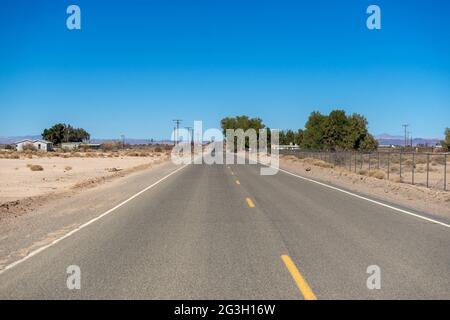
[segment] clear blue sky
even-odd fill
[[[307,1],[259,0],[137,0],[117,1],[82,0],[1,0],[0,12],[0,136],[37,134],[55,122],[66,122],[86,129],[96,138],[115,138],[124,133],[127,137],[160,139],[169,137],[173,119],[182,118],[187,126],[194,120],[203,120],[206,127],[218,127],[223,116],[246,114],[260,117],[272,128],[302,128],[311,110],[327,112],[336,107],[368,117],[371,133],[402,134],[401,123],[410,123],[413,136],[441,137],[445,127],[450,125],[450,1],[356,0],[311,0]],[[374,3],[380,5],[382,12],[382,31],[371,31],[366,28],[366,7]],[[82,12],[82,31],[69,31],[66,27],[66,7],[71,4],[79,5]]]

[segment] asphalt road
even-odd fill
[[[125,204],[48,248],[0,274],[0,299],[7,299],[218,299],[302,299],[306,298],[329,299],[450,299],[450,228],[429,222],[280,172],[274,176],[259,176],[259,165],[189,165],[129,201]],[[78,265],[81,271],[81,290],[68,290],[66,268],[71,265]],[[380,268],[381,289],[369,290],[366,283],[369,276],[366,269],[374,264]]]

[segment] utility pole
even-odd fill
[[[174,126],[173,130],[174,134],[173,138],[174,142],[174,145],[176,145],[176,137],[175,139],[176,131],[176,126]]]
[[[404,127],[404,146],[406,149],[408,141],[407,134],[407,129],[409,126],[409,124],[405,124],[401,125]]]
[[[125,135],[122,134],[121,136],[122,140],[122,149],[125,149]]]
[[[194,144],[193,132],[193,128],[191,127],[185,127],[185,129],[187,129],[189,134],[191,138],[191,144]],[[189,138],[188,136],[188,141],[186,142],[189,142]]]
[[[179,126],[182,121],[181,119],[174,119],[173,122],[175,122],[176,126],[175,137],[174,136],[175,146],[178,142]]]

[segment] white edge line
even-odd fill
[[[170,173],[157,181],[151,185],[140,191],[111,209],[81,225],[59,238],[46,245],[39,248],[33,251],[26,256],[10,264],[0,271],[0,275],[12,268],[27,260],[43,251],[53,246],[93,223],[97,221],[116,210],[145,192],[154,187],[161,182],[165,180],[174,174],[183,169],[188,165],[186,164]]]
[[[433,223],[438,224],[445,227],[450,228],[450,224],[447,224],[415,213],[402,209],[380,202],[360,195],[339,188],[308,178],[302,176],[283,169],[270,166],[273,168],[306,181],[314,183],[336,191],[338,191],[357,198],[388,208],[395,211],[415,217]],[[265,165],[261,161],[260,164]]]

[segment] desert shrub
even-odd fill
[[[20,155],[16,153],[11,153],[9,154],[3,154],[2,158],[7,159],[20,159]]]
[[[413,165],[413,161],[410,159],[408,159],[403,162],[401,163],[404,165],[408,166],[412,166]]]
[[[120,149],[121,147],[122,149],[122,143],[118,142],[106,142],[102,144],[101,144],[100,148],[104,151],[106,152],[111,151],[115,151]]]
[[[393,167],[390,167],[390,172],[391,172],[395,173],[400,171],[399,167],[395,166],[391,166]]]
[[[72,169],[72,167],[70,166],[66,166],[65,169],[65,171],[71,171]]]
[[[363,175],[367,175],[368,171],[365,169],[360,169],[358,172],[358,174]]]
[[[427,163],[427,159],[426,156],[417,156],[415,160],[415,163],[418,164],[425,164]]]
[[[308,159],[307,163],[308,162],[311,163],[313,165],[324,168],[333,168],[333,165],[329,163],[322,160],[316,159]]]
[[[129,151],[124,154],[127,156],[133,157],[137,157],[139,156],[139,152],[135,151]]]
[[[380,170],[374,170],[369,173],[370,178],[371,177],[372,177],[382,180],[386,178],[386,175],[384,171]]]
[[[432,166],[433,164],[433,166],[440,165],[444,165],[445,163],[445,157],[443,156],[433,156]]]
[[[162,148],[158,146],[159,147],[157,147],[153,150],[156,152],[162,152]]]
[[[45,169],[40,165],[36,165],[28,164],[27,167],[32,171],[42,171]]]

